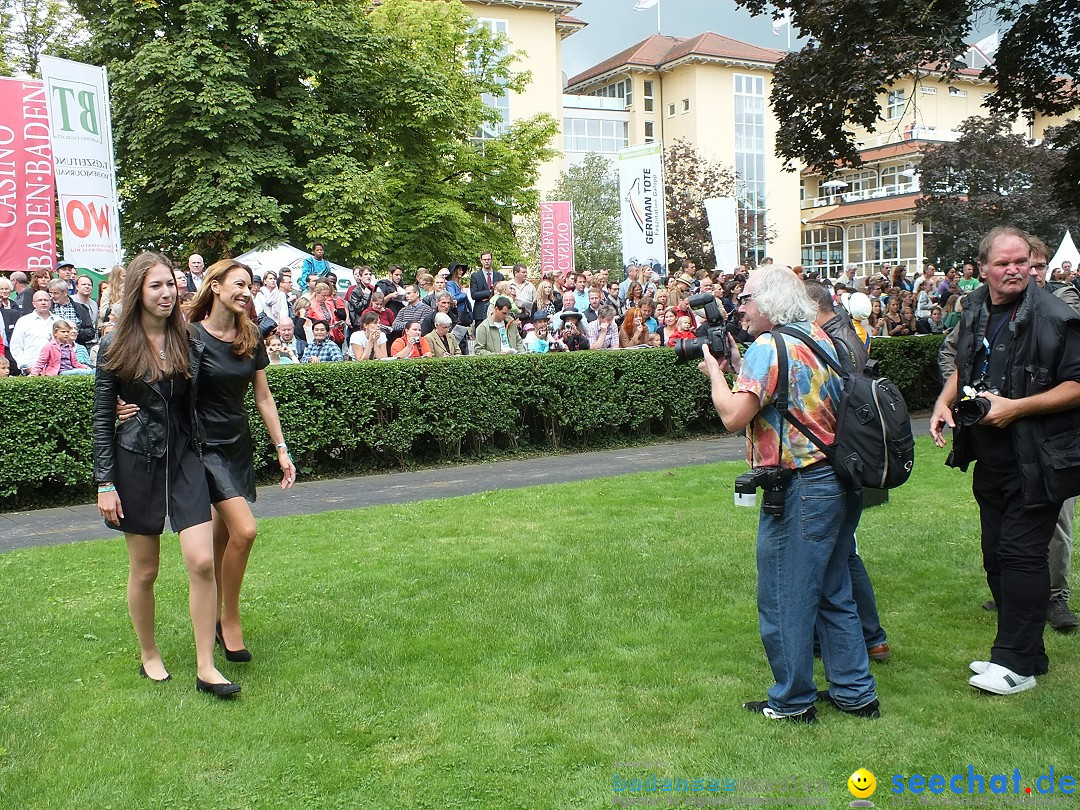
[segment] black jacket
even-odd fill
[[[473,320],[477,325],[487,318],[488,303],[494,292],[495,285],[504,280],[504,276],[497,270],[492,269],[492,285],[488,285],[485,272],[481,269],[472,273],[470,284],[470,293],[473,300]]]
[[[168,414],[165,400],[154,386],[143,379],[133,380],[122,379],[104,368],[111,339],[106,335],[99,348],[96,373],[92,433],[95,481],[99,483],[115,481],[115,446],[148,458],[160,458],[165,454],[168,442]],[[191,383],[191,413],[192,433],[197,449],[202,445],[194,407],[198,370],[204,344],[192,335],[191,342],[191,365],[193,376]],[[134,418],[119,423],[116,416],[116,397],[137,405],[140,409]]]
[[[1049,505],[1080,493],[1080,407],[1071,410],[1017,419],[1010,427],[1016,460],[1023,483],[1023,506],[1030,507]],[[1031,279],[1019,303],[1010,327],[1013,333],[1008,366],[1008,397],[1015,399],[1033,396],[1051,389],[1063,381],[1056,376],[1064,352],[1066,331],[1080,329],[1080,317],[1064,302],[1042,289]],[[959,326],[956,362],[958,375],[958,399],[964,386],[972,383],[976,360],[985,336],[989,314],[985,303],[989,293],[988,285],[984,285],[968,294]],[[958,427],[954,437],[953,465],[965,469],[976,456],[970,432]]]

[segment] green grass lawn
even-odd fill
[[[741,710],[741,701],[763,698],[771,680],[755,624],[754,511],[732,506],[732,482],[745,465],[723,464],[395,506],[263,521],[245,588],[245,632],[255,662],[219,666],[243,685],[243,697],[229,704],[196,693],[185,576],[174,537],[165,541],[158,591],[158,641],[175,680],[160,687],[137,677],[138,651],[125,607],[126,554],[120,538],[0,555],[0,808],[49,807],[371,807],[575,808],[612,806],[613,775],[745,780],[788,776],[827,781],[826,806],[847,806],[847,775],[862,765],[877,774],[877,807],[889,806],[892,774],[1022,773],[1021,790],[1045,772],[1080,774],[1075,712],[1080,702],[1080,637],[1046,632],[1052,671],[1031,691],[1009,698],[986,697],[967,686],[969,660],[988,657],[995,619],[979,607],[987,596],[978,550],[978,523],[967,476],[942,467],[943,454],[921,439],[916,477],[864,517],[858,535],[895,656],[874,667],[885,717],[868,722],[821,707],[816,727],[777,724]],[[663,768],[613,767],[614,762],[658,762]]]

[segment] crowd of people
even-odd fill
[[[745,316],[736,306],[750,272],[744,265],[728,272],[700,269],[689,259],[664,277],[648,265],[630,265],[624,273],[605,269],[535,274],[524,264],[514,265],[505,276],[490,252],[481,253],[476,271],[456,262],[432,271],[418,267],[413,283],[404,283],[402,267],[392,264],[380,278],[370,266],[356,266],[348,283],[338,278],[318,242],[296,273],[288,267],[254,274],[247,314],[258,325],[271,365],[283,364],[660,347],[695,336],[704,315],[702,306],[690,306],[689,297],[709,292],[719,300],[733,336],[741,343],[750,341]],[[89,275],[79,275],[71,262],[60,262],[54,275],[44,270],[0,276],[0,340],[7,363],[0,363],[0,375],[50,375],[92,374],[98,341],[117,326],[126,269],[119,265],[97,286]],[[804,276],[826,284],[836,303],[851,313],[860,338],[950,333],[961,319],[965,296],[980,285],[976,265],[969,263],[940,272],[929,263],[916,278],[909,278],[906,267],[885,265],[862,274],[853,264],[831,280],[809,271]],[[205,277],[205,260],[198,253],[189,257],[187,272],[175,272],[180,303],[194,299]],[[1048,272],[1047,288],[1080,291],[1070,262]]]

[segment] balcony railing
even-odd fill
[[[815,197],[809,197],[803,200],[801,204],[802,209],[814,208],[879,199],[913,193],[920,190],[918,178],[909,182],[864,190],[846,191],[839,188],[836,192]]]

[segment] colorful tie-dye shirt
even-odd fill
[[[825,455],[794,426],[782,418],[774,406],[778,377],[777,356],[773,333],[762,334],[745,352],[734,390],[755,394],[763,406],[747,428],[748,445],[747,458],[751,466],[781,466],[785,468],[801,468],[825,459]],[[787,350],[789,371],[789,410],[826,444],[833,443],[836,421],[836,410],[843,388],[842,380],[827,368],[801,340],[783,336]],[[830,357],[836,358],[833,342],[818,326],[803,322],[789,325],[811,335],[826,351]],[[783,430],[782,457],[778,459],[779,430]]]

